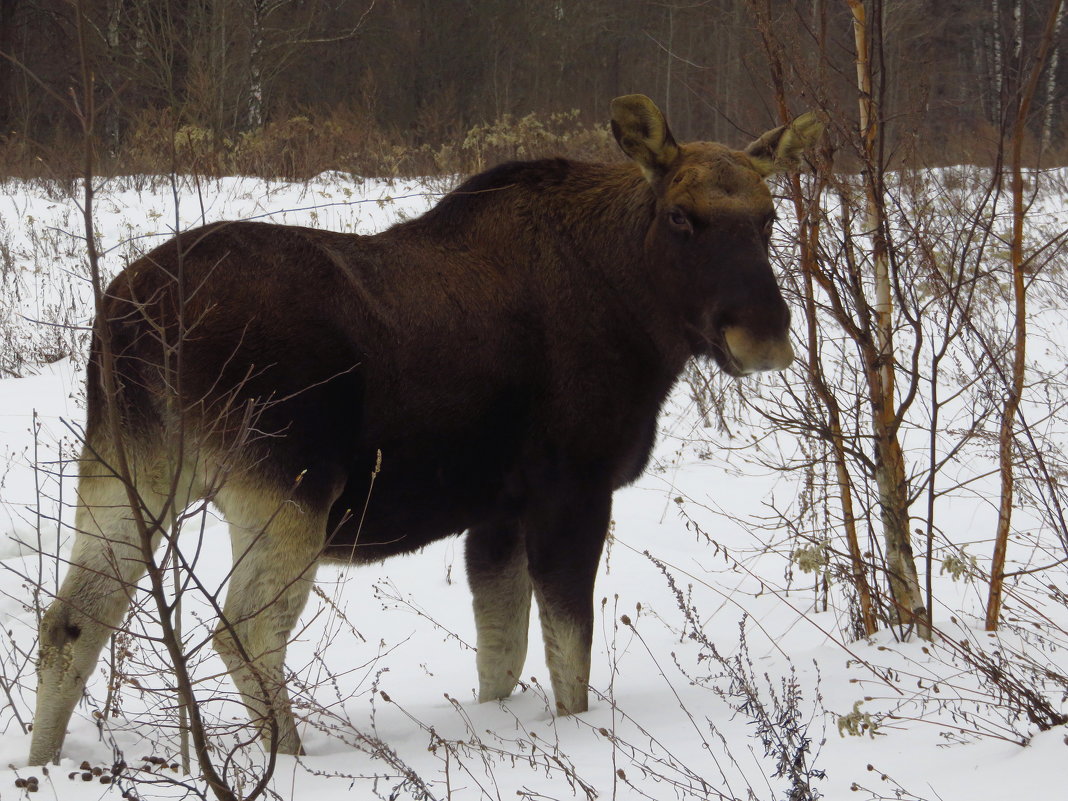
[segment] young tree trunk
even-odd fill
[[[210,7],[210,24],[207,39],[208,57],[214,82],[212,86],[212,124],[216,150],[220,150],[224,134],[230,128],[231,120],[228,114],[228,79],[230,68],[227,45],[229,36],[227,5],[223,0],[213,0]]]
[[[813,281],[819,266],[817,257],[819,240],[819,215],[807,214],[808,226],[802,226],[801,247],[802,268],[805,279],[805,302],[809,344],[809,361],[810,373],[817,392],[828,412],[836,478],[843,518],[843,524],[849,549],[852,579],[860,607],[861,621],[865,635],[870,637],[878,631],[878,625],[868,573],[858,533],[840,405],[836,396],[827,385],[818,358],[816,314]],[[814,0],[812,25],[817,34],[820,53],[818,86],[827,86],[827,8],[824,0]],[[802,221],[799,191],[795,191],[795,208],[800,225]],[[815,203],[818,209],[820,193],[816,193]]]
[[[897,618],[903,625],[918,624],[922,638],[929,638],[930,633],[911,542],[904,460],[897,434],[898,422],[895,395],[895,360],[893,340],[893,301],[882,193],[883,164],[877,147],[880,136],[877,101],[873,86],[870,54],[871,32],[863,0],[846,0],[853,18],[860,125],[865,164],[866,226],[872,243],[875,293],[872,309],[875,332],[875,349],[866,349],[866,367],[873,421],[875,449],[875,472],[884,536],[888,577]]]
[[[814,221],[805,226],[799,186],[794,191],[795,205],[802,231],[801,240],[801,265],[804,284],[804,298],[808,347],[808,371],[810,383],[828,415],[829,430],[844,530],[849,550],[852,582],[857,595],[864,634],[871,637],[878,629],[866,568],[858,534],[840,409],[837,399],[826,383],[819,357],[820,350],[814,289],[814,276],[819,268],[816,257],[819,225]]]
[[[820,358],[821,346],[815,284],[829,294],[838,293],[833,283],[822,271],[818,260],[819,245],[820,207],[827,174],[826,169],[819,174],[819,183],[807,199],[803,191],[800,176],[792,174],[789,185],[798,227],[800,259],[808,348],[807,372],[809,386],[828,417],[824,437],[830,442],[844,530],[850,558],[850,573],[859,604],[862,630],[868,637],[878,630],[871,588],[857,530],[845,435],[843,431],[841,407],[833,390],[828,385]],[[780,121],[785,124],[791,117],[787,102],[785,50],[775,34],[770,0],[751,1],[746,5],[757,25],[769,64],[771,85],[776,99]],[[813,30],[817,30],[820,54],[818,86],[824,86],[826,77],[823,72],[826,59],[825,14],[822,3],[817,3],[813,15]]]
[[[1025,84],[1017,95],[1010,147],[1010,161],[1013,222],[1010,246],[1010,257],[1014,302],[1014,334],[1010,383],[999,429],[999,471],[1001,479],[1001,491],[985,623],[987,632],[997,630],[1002,605],[1004,573],[1015,486],[1014,465],[1014,427],[1024,386],[1026,351],[1026,285],[1023,251],[1024,223],[1024,185],[1022,173],[1022,150],[1030,108],[1044,67],[1046,63],[1060,16],[1063,0],[1053,0],[1036,56]]]

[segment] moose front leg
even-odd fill
[[[532,586],[527,567],[527,558],[520,529],[514,524],[473,528],[467,535],[465,552],[468,580],[472,592],[477,634],[477,664],[479,683],[479,701],[484,702],[506,698],[512,693],[520,677],[527,651]]]
[[[555,502],[543,503],[528,515],[525,526],[528,563],[543,632],[546,658],[555,697],[557,712],[564,715],[587,711],[593,628],[593,590],[600,557],[610,521],[611,492],[607,490],[579,492],[570,487]]]

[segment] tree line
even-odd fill
[[[608,99],[636,91],[655,97],[682,138],[740,141],[776,116],[774,63],[765,46],[768,35],[792,44],[784,59],[801,72],[821,79],[792,86],[796,112],[818,104],[855,117],[856,72],[850,3],[839,0],[152,0],[0,0],[0,134],[20,156],[43,156],[78,132],[65,106],[78,72],[77,12],[80,7],[90,21],[87,38],[104,150],[117,154],[145,127],[193,125],[217,144],[299,116],[320,127],[328,114],[346,110],[345,125],[367,127],[400,147],[435,145],[459,140],[473,127],[506,117],[571,112],[585,125],[603,124]],[[1014,90],[1040,35],[1046,4],[1043,0],[889,0],[872,4],[869,15],[883,45],[872,57],[873,79],[882,85],[882,115],[895,145],[885,158],[924,163],[985,162],[991,158]],[[1068,127],[1068,58],[1063,58],[1064,28],[1060,26],[1035,98],[1028,129],[1031,145],[1063,159]]]

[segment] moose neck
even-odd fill
[[[605,164],[549,159],[503,164],[469,179],[423,216],[393,229],[399,234],[417,227],[421,236],[435,239],[442,247],[461,249],[471,264],[493,264],[501,279],[528,296],[528,302],[542,302],[556,308],[555,318],[580,323],[600,341],[631,350],[632,362],[658,374],[653,382],[666,391],[693,352],[685,335],[686,319],[670,275],[673,265],[647,252],[645,240],[656,210],[655,193],[633,162]]]
[[[656,199],[653,189],[634,163],[592,164],[569,162],[569,178],[544,200],[563,209],[556,221],[570,269],[581,269],[587,272],[610,318],[627,329],[657,363],[667,379],[673,381],[693,353],[685,333],[684,310],[680,304],[690,300],[675,296],[670,273],[675,267],[647,249],[646,238],[656,212]]]

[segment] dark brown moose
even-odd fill
[[[433,540],[467,531],[466,564],[474,600],[480,702],[510,695],[524,665],[532,593],[537,600],[553,691],[561,715],[586,711],[592,633],[594,580],[607,530],[613,491],[640,476],[654,442],[658,412],[689,357],[710,356],[730,376],[784,368],[792,361],[788,312],[767,258],[774,207],[765,176],[792,167],[823,127],[812,114],[768,132],[741,152],[713,143],[676,144],[658,107],[641,94],[612,102],[612,131],[629,161],[599,165],[558,159],[504,164],[471,178],[424,215],[370,237],[251,222],[218,223],[185,233],[129,265],[108,287],[95,330],[88,380],[88,417],[80,473],[77,535],[66,580],[40,625],[39,690],[29,763],[42,764],[58,756],[70,716],[109,633],[120,624],[148,558],[176,513],[205,498],[213,501],[229,522],[235,564],[215,644],[253,717],[283,753],[299,752],[300,743],[283,677],[284,651],[321,558],[363,563],[418,549]]]

